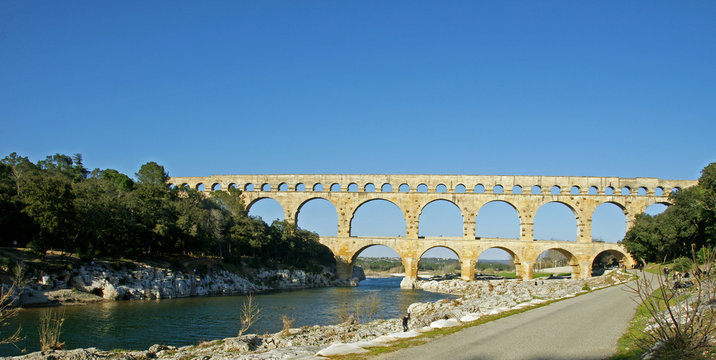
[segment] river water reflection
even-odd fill
[[[235,336],[239,328],[239,313],[245,296],[225,296],[221,297],[199,297],[152,301],[124,301],[76,306],[66,306],[49,310],[63,311],[65,320],[60,340],[65,342],[65,348],[96,347],[104,350],[115,349],[145,349],[156,343],[179,346],[192,345],[203,341]],[[262,334],[280,331],[282,327],[281,315],[286,315],[295,319],[294,326],[335,324],[339,322],[338,313],[343,306],[351,310],[357,302],[366,302],[371,295],[376,294],[380,300],[380,310],[375,318],[399,318],[410,304],[416,302],[429,302],[453,296],[399,288],[401,278],[370,278],[361,282],[359,287],[345,288],[325,288],[275,292],[257,295],[256,299],[262,310],[262,318],[247,332]],[[13,319],[11,326],[22,325],[25,340],[18,346],[30,352],[39,350],[38,329],[40,316],[46,309],[22,309],[17,318]],[[0,356],[16,355],[20,352],[10,346],[4,345],[0,347]],[[3,327],[3,334],[7,334],[8,330],[16,327]]]

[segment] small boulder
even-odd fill
[[[458,320],[454,319],[445,319],[447,320],[441,319],[443,320],[437,320],[432,322],[430,325],[431,328],[441,328],[452,327],[457,326],[461,324]]]
[[[224,340],[223,346],[223,350],[229,352],[234,352],[245,353],[250,351],[251,347],[250,343],[247,339],[239,338],[228,338]]]
[[[330,346],[316,353],[316,356],[336,356],[350,354],[365,353],[369,351],[358,346],[353,344],[348,344],[338,343]]]

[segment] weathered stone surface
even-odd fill
[[[275,289],[310,288],[319,287],[357,285],[358,279],[365,278],[361,268],[355,267],[356,275],[350,282],[344,279],[335,279],[332,273],[310,274],[302,270],[262,270],[251,279],[223,270],[214,271],[204,274],[190,274],[139,263],[135,269],[122,269],[116,270],[100,264],[83,266],[72,272],[51,273],[44,275],[50,279],[45,282],[54,284],[52,287],[35,282],[25,287],[17,305],[34,306],[88,302],[107,300],[157,299],[164,299],[197,296],[243,294],[260,292]],[[67,282],[59,279],[68,278]]]

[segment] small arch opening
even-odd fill
[[[607,250],[601,252],[597,255],[592,263],[592,271],[591,276],[600,276],[607,272],[607,271],[617,269],[626,265],[627,259],[625,255],[618,251],[614,250]]]
[[[381,186],[381,192],[392,192],[393,190],[392,185],[388,183],[386,183]]]
[[[295,187],[295,191],[300,192],[302,192],[306,190],[306,188],[305,184],[301,183],[298,183]]]
[[[409,192],[410,188],[410,186],[404,183],[399,186],[399,192]]]
[[[439,184],[438,186],[437,184],[436,191],[438,193],[446,193],[447,191],[447,187],[443,184]]]
[[[625,186],[621,188],[621,195],[630,195],[631,193],[631,189],[629,187]]]
[[[662,187],[657,187],[655,190],[655,196],[664,196],[664,188]]]
[[[220,191],[222,188],[221,184],[217,183],[214,183],[211,188],[212,191]]]
[[[261,191],[262,191],[266,192],[271,191],[271,185],[267,183],[266,183],[261,186]]]
[[[428,188],[426,184],[419,184],[417,188],[417,192],[427,193],[428,192]]]
[[[561,193],[561,188],[559,186],[555,185],[551,187],[550,193],[553,195],[560,195]]]
[[[477,184],[474,189],[474,193],[483,193],[485,192],[485,188],[484,185],[480,184]]]
[[[458,193],[464,193],[466,192],[466,188],[465,185],[461,184],[458,184],[455,188],[455,192]]]
[[[453,275],[450,277],[458,277],[461,270],[457,253],[448,247],[437,246],[429,249],[422,254],[419,260],[418,265],[419,277],[432,279],[433,278],[441,278],[447,275]]]
[[[504,193],[504,189],[502,185],[496,185],[495,187],[494,185],[493,192],[495,194],[502,194]]]
[[[479,256],[475,266],[476,280],[515,279],[516,277],[515,258],[513,253],[503,248],[493,247],[482,252]]]
[[[561,249],[548,249],[541,253],[538,257],[533,266],[533,278],[552,279],[558,279],[571,278],[572,274],[572,266],[576,260],[572,254],[565,250]]]
[[[330,190],[332,192],[339,192],[341,191],[341,187],[340,184],[336,183],[335,183],[331,185]]]
[[[398,253],[390,247],[383,245],[371,245],[361,250],[354,256],[353,263],[362,268],[367,277],[385,277],[391,274],[397,274],[405,272],[401,259]],[[400,278],[395,278],[395,286],[399,287]]]
[[[541,194],[542,192],[542,190],[540,186],[538,185],[534,185],[533,187],[532,185],[531,192],[533,194]]]
[[[236,183],[231,183],[228,185],[228,189],[233,189],[238,190],[238,187]]]
[[[203,183],[200,183],[196,185],[196,190],[199,191],[205,191],[205,187]]]
[[[373,183],[369,183],[364,186],[364,191],[367,192],[375,192],[375,185]]]
[[[280,183],[282,184],[279,184],[278,189],[280,191],[288,191],[288,184],[284,183]]]
[[[605,195],[614,195],[614,188],[612,186],[608,186],[605,190]]]
[[[359,190],[359,188],[357,184],[355,183],[350,183],[348,186],[348,192],[358,192]]]
[[[646,187],[640,187],[637,192],[637,195],[640,196],[646,196],[648,191]]]
[[[313,190],[315,192],[323,192],[324,190],[322,183],[316,183],[315,185],[314,183]]]
[[[588,194],[591,195],[598,195],[598,188],[595,186],[591,186],[588,190]]]
[[[581,191],[580,187],[575,185],[571,187],[570,192],[571,195],[578,195],[582,192]]]
[[[514,194],[522,194],[523,192],[522,186],[518,185],[514,185],[511,191],[513,195]]]

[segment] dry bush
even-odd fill
[[[0,326],[4,327],[9,325],[8,320],[16,316],[19,309],[13,306],[14,301],[17,295],[17,288],[14,283],[8,287],[0,286]],[[14,345],[24,338],[20,336],[21,326],[18,326],[17,330],[10,335],[0,339],[0,344],[10,344]]]
[[[716,303],[716,275],[713,270],[716,251],[709,252],[708,259],[703,267],[695,265],[689,270],[690,278],[674,281],[666,279],[661,274],[647,278],[643,272],[630,288],[637,295],[649,314],[652,324],[645,329],[646,338],[638,343],[642,348],[656,358],[670,358],[676,354],[678,358],[687,359],[694,359],[703,357],[704,351],[710,351],[716,334],[716,320],[714,316],[713,307]]]
[[[59,340],[61,333],[61,328],[64,321],[64,312],[48,310],[43,312],[40,322],[39,334],[39,338],[42,351],[53,350],[59,350],[63,348],[65,342],[60,342]]]
[[[239,337],[249,329],[254,323],[260,319],[261,315],[261,309],[256,302],[252,293],[250,293],[247,298],[242,304],[240,318],[241,326],[237,336]]]
[[[0,285],[0,328],[9,325],[9,320],[18,314],[19,308],[15,306],[15,302],[22,292],[22,285],[25,269],[22,264],[17,264],[14,269],[13,274],[14,277],[11,284],[7,286],[3,285]],[[11,334],[0,338],[0,344],[11,344],[17,348],[16,344],[24,339],[24,337],[20,335],[22,327],[18,324],[18,328]]]
[[[344,302],[340,307],[336,309],[336,314],[342,323],[352,324],[354,323],[369,322],[373,320],[379,311],[381,306],[381,301],[377,294],[373,294],[365,299],[356,302],[352,311],[348,309],[347,305]]]
[[[293,324],[295,320],[295,318],[289,317],[286,315],[282,315],[281,319],[282,321],[282,329],[280,333],[281,336],[286,336],[290,335],[290,329]]]
[[[369,322],[373,319],[380,309],[380,298],[376,295],[378,294],[373,294],[368,298],[366,308],[367,306],[366,318],[367,316],[367,322]]]
[[[335,312],[341,323],[345,323],[349,322],[351,323],[354,321],[355,317],[352,312],[349,311],[346,304],[345,303],[341,303],[340,307],[337,308]]]

